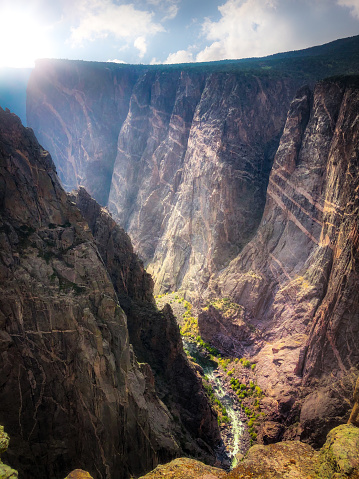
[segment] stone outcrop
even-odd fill
[[[198,461],[192,459],[182,458],[174,460],[168,464],[159,466],[153,471],[139,479],[157,479],[165,477],[169,477],[172,479],[220,479],[227,477],[227,475],[223,470],[205,465]]]
[[[77,469],[73,471],[64,479],[93,479],[91,475],[87,472],[80,469]]]
[[[220,441],[217,419],[209,405],[200,378],[190,364],[184,352],[178,326],[168,304],[161,312],[157,310],[153,296],[153,280],[145,271],[142,263],[133,251],[132,244],[126,232],[116,224],[107,211],[98,204],[84,189],[80,189],[69,196],[76,204],[89,225],[99,251],[112,280],[121,306],[126,314],[130,340],[139,361],[149,363],[155,375],[156,391],[169,409],[178,424],[174,433],[184,452],[196,457],[201,457],[213,462],[213,449]]]
[[[0,421],[11,434],[11,443],[6,458],[25,477],[62,477],[77,466],[88,470],[94,478],[128,477],[132,474],[138,475],[179,454],[181,449],[174,439],[170,413],[155,393],[153,374],[148,364],[138,364],[129,342],[125,314],[119,304],[114,288],[87,223],[60,185],[50,155],[40,147],[32,131],[23,127],[17,117],[0,109],[0,211],[1,215],[0,232],[0,353],[2,366],[0,370]]]
[[[319,466],[317,472],[319,478],[326,479],[351,477],[355,478],[359,476],[359,428],[352,425],[342,425],[332,430],[328,435],[326,442],[320,452],[319,459]]]
[[[354,401],[354,405],[351,414],[349,418],[348,423],[356,426],[359,427],[359,379],[358,377],[356,384],[353,396]]]
[[[319,452],[314,450],[310,445],[295,441],[287,441],[266,446],[257,445],[252,447],[242,462],[233,471],[226,473],[219,469],[209,467],[190,459],[177,459],[164,466],[160,466],[140,479],[159,479],[163,477],[169,477],[175,479],[304,479],[357,479],[359,475],[359,464],[358,451],[359,429],[351,425],[342,425],[329,432],[325,445]]]
[[[235,303],[233,303],[227,298],[223,298],[218,300],[213,300],[205,307],[200,312],[198,316],[198,326],[201,338],[209,343],[223,353],[229,356],[236,357],[242,357],[246,348],[254,342],[256,337],[256,333],[253,327],[246,319],[244,308]]]

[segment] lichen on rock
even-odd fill
[[[339,426],[330,431],[327,437],[327,440],[320,452],[320,464],[317,476],[318,479],[333,479],[339,477],[351,477],[349,478],[359,477],[359,429],[351,424]]]
[[[2,463],[1,459],[0,461],[0,479],[17,479],[18,475],[17,471],[6,465]],[[0,426],[0,454],[4,453],[7,449],[9,444],[10,439],[7,433],[5,433],[4,428],[3,426]]]
[[[81,469],[77,469],[73,471],[64,479],[93,479],[91,475],[88,472]]]
[[[359,427],[359,379],[358,377],[356,384],[353,396],[354,401],[354,405],[349,419],[347,424],[352,424],[355,426]]]

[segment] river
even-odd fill
[[[230,422],[226,428],[228,432],[223,440],[226,447],[225,452],[229,459],[230,467],[233,468],[237,465],[237,455],[243,451],[243,443],[242,439],[245,429],[245,425],[241,418],[241,414],[239,406],[226,389],[222,378],[218,371],[216,363],[208,358],[198,350],[196,343],[183,339],[184,347],[202,368],[204,373],[212,387],[215,395],[226,409]]]

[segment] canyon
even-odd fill
[[[317,467],[330,468],[317,461],[341,434],[356,434],[357,417],[355,385],[359,372],[359,294],[358,289],[359,267],[359,36],[314,48],[258,59],[182,65],[125,65],[41,59],[32,72],[27,91],[27,123],[32,129],[24,129],[17,117],[0,109],[1,213],[1,270],[0,351],[4,367],[0,372],[0,421],[12,438],[5,460],[28,477],[64,477],[70,470],[81,467],[97,478],[138,476],[183,454],[219,466],[215,451],[221,440],[216,417],[202,384],[203,370],[187,359],[174,314],[168,304],[159,312],[152,294],[179,293],[194,304],[199,336],[230,361],[253,364],[242,386],[256,385],[263,394],[259,405],[263,416],[256,442],[266,444],[253,447],[237,473],[286,477],[286,468],[306,456],[297,471],[319,477]],[[182,458],[147,477],[194,470],[209,477],[227,477],[227,473]],[[270,475],[277,460],[282,472]],[[263,463],[263,471],[256,472],[258,461]]]
[[[256,381],[268,396],[268,427],[276,430],[276,439],[299,438],[318,447],[322,445],[329,430],[348,418],[351,403],[344,398],[350,397],[358,373],[359,355],[357,345],[359,300],[357,291],[358,269],[358,125],[357,121],[358,81],[358,36],[311,49],[259,59],[205,64],[137,67],[45,60],[38,63],[28,85],[27,118],[43,145],[51,151],[65,187],[85,186],[91,195],[107,206],[113,217],[129,233],[135,249],[154,278],[154,293],[179,291],[200,310],[210,299],[229,297],[241,311],[240,317],[226,317],[210,308],[199,313],[200,336],[219,349],[238,357],[250,357],[256,364]]]

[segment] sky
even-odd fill
[[[0,67],[33,67],[36,58],[58,58],[150,64],[163,63],[179,63],[257,57],[285,51],[296,50],[359,34],[359,0],[131,0],[0,0]]]

